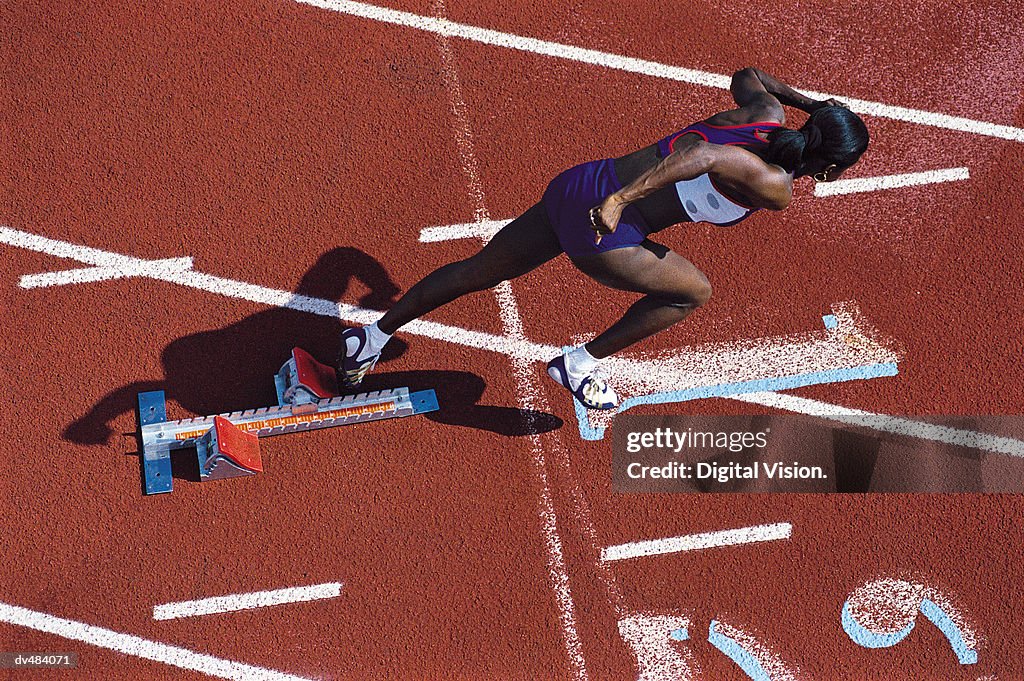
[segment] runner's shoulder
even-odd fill
[[[785,125],[785,111],[781,104],[774,96],[765,93],[765,97],[740,108],[720,112],[704,120],[704,123],[715,126],[732,126],[747,125],[755,123],[776,123],[780,125]]]

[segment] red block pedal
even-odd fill
[[[333,368],[317,362],[308,352],[296,346],[291,353],[295,363],[298,382],[317,397],[321,399],[339,396],[339,391],[336,373]]]
[[[263,472],[262,464],[257,436],[236,426],[224,417],[216,416],[214,422],[215,438],[217,453],[224,457],[237,466],[253,472]]]

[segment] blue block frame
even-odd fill
[[[170,452],[167,447],[151,447],[147,450],[143,442],[142,461],[142,466],[144,481],[144,491],[147,495],[172,492],[173,483]],[[165,393],[161,391],[142,392],[138,394],[139,419],[140,431],[142,426],[163,422],[167,420],[166,410]]]

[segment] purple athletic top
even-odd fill
[[[712,144],[749,146],[761,144],[767,144],[766,134],[782,126],[778,123],[765,121],[761,121],[742,125],[728,126],[717,126],[702,122],[695,123],[657,142],[661,158],[667,157],[673,151],[676,140],[683,135],[691,132],[700,135],[706,141]]]
[[[736,224],[758,209],[742,204],[722,193],[708,173],[695,178],[676,182],[675,187],[681,208],[692,221],[709,223],[724,226]],[[683,135],[691,132],[700,135],[707,143],[745,147],[764,145],[768,143],[767,134],[781,127],[780,123],[760,121],[741,125],[719,126],[701,122],[695,123],[659,141],[658,146],[659,156],[665,158],[673,152],[676,141]]]
[[[610,194],[623,188],[615,172],[614,159],[605,159],[582,164],[565,171],[549,183],[542,200],[549,220],[565,253],[573,257],[605,252],[610,250],[640,245],[653,230],[635,204],[626,206],[615,233],[604,236],[600,244],[596,245],[589,215],[590,209],[599,205]],[[697,179],[678,183],[673,193],[680,202],[678,213],[687,215],[691,220],[723,225],[734,224],[755,209],[742,206],[720,194],[706,174]],[[696,123],[658,142],[659,155],[663,158],[670,154],[678,137],[689,132],[697,133],[708,142],[717,144],[750,146],[767,143],[766,133],[781,126],[769,121],[737,126],[715,126],[704,123]]]

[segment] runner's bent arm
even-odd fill
[[[753,67],[748,67],[733,74],[730,90],[736,103],[741,107],[756,106],[770,107],[773,100],[778,103],[800,109],[809,114],[819,108],[832,105],[845,106],[834,99],[820,101],[809,98],[761,70]]]
[[[761,197],[762,207],[779,210],[787,206],[791,197],[787,173],[780,168],[766,164],[754,154],[736,147],[713,144],[698,140],[685,142],[677,146],[676,150],[653,167],[645,171],[627,186],[607,197],[600,206],[591,211],[591,220],[597,235],[595,241],[600,244],[601,235],[614,232],[626,206],[650,195],[663,187],[682,181],[693,179],[707,173],[728,178],[730,183],[741,185],[753,195]]]

